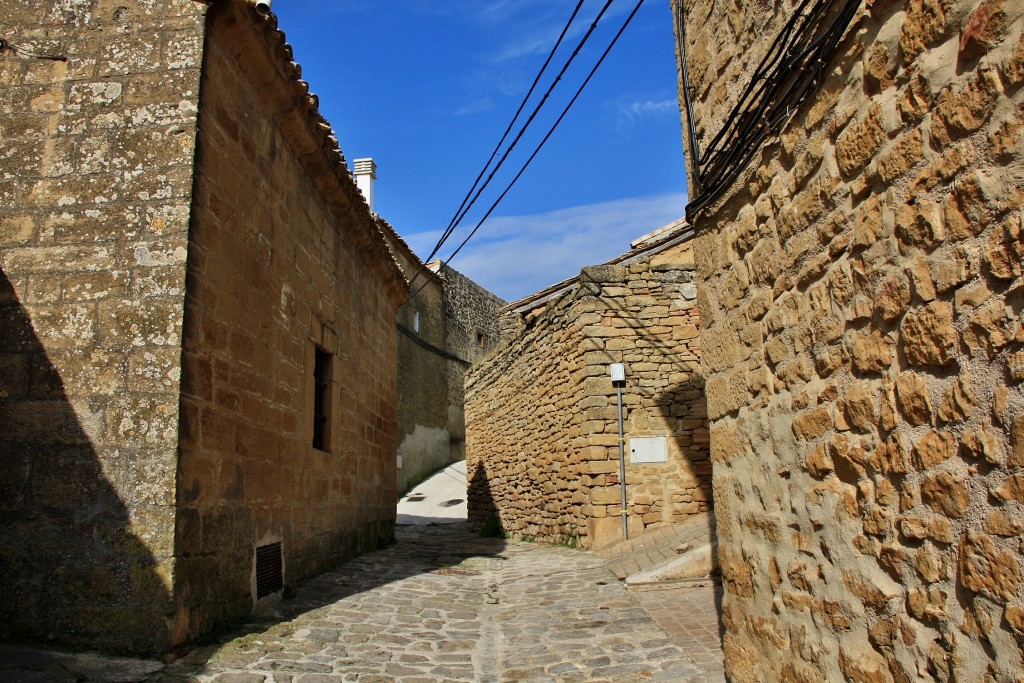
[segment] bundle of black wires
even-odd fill
[[[796,11],[787,21],[771,45],[721,128],[704,151],[700,150],[694,126],[692,98],[685,57],[681,60],[684,101],[688,123],[692,178],[697,194],[686,207],[686,218],[693,224],[695,216],[728,189],[746,167],[766,139],[777,134],[805,101],[816,91],[839,43],[857,12],[861,0],[802,0]],[[685,45],[685,0],[679,0],[677,7],[677,32],[681,47]]]

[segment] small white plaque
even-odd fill
[[[666,463],[668,459],[668,451],[667,436],[653,436],[643,437],[638,436],[629,438],[630,454],[630,464],[657,463]]]

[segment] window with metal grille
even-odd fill
[[[313,379],[314,385],[313,425],[313,435],[312,444],[314,448],[324,451],[330,451],[331,372],[332,357],[330,353],[316,346],[315,350]]]
[[[281,541],[262,546],[256,547],[256,596],[257,600],[279,591],[283,589],[283,569],[282,546]]]

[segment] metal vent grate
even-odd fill
[[[256,547],[256,600],[260,599],[283,589],[283,567],[281,542]]]

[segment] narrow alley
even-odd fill
[[[282,601],[277,611],[227,636],[227,640],[201,647],[168,666],[138,662],[118,668],[117,662],[92,663],[92,672],[76,666],[72,655],[61,661],[36,658],[29,671],[0,671],[11,681],[146,681],[150,683],[317,683],[356,681],[363,683],[431,683],[449,681],[556,681],[601,682],[659,681],[677,683],[724,681],[720,654],[708,653],[707,636],[719,639],[714,587],[685,587],[631,594],[598,555],[564,547],[480,537],[460,524],[399,526],[397,544],[357,559],[300,587],[293,598]]]
[[[302,587],[297,597],[284,603],[278,621],[256,624],[223,646],[201,649],[150,680],[166,683],[192,681],[227,683],[321,683],[340,681],[424,683],[446,681],[706,681],[706,672],[664,631],[595,555],[567,548],[483,538],[466,531],[462,525],[400,527],[398,544],[354,561]]]

